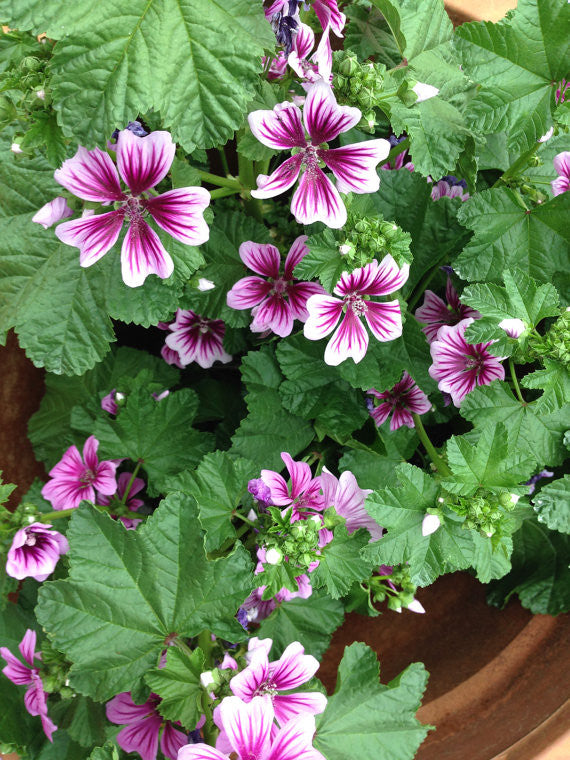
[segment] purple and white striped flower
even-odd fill
[[[415,311],[415,318],[426,326],[421,328],[430,344],[436,339],[438,331],[442,325],[454,325],[466,318],[476,319],[481,316],[479,312],[461,303],[450,277],[448,277],[446,287],[446,302],[429,289],[425,291],[423,305]]]
[[[182,730],[178,730],[171,721],[165,721],[159,713],[157,708],[161,701],[158,695],[151,693],[148,700],[143,705],[138,705],[133,702],[130,692],[125,692],[117,695],[106,704],[106,714],[109,721],[119,725],[123,725],[116,738],[118,744],[126,752],[137,752],[143,760],[156,760],[160,738],[160,748],[165,757],[169,760],[176,760],[179,751],[187,742],[186,734]]]
[[[184,367],[193,362],[205,369],[210,368],[216,360],[226,364],[233,358],[223,348],[223,341],[225,333],[225,323],[221,320],[211,320],[201,316],[190,310],[177,309],[175,321],[168,326],[171,334],[166,337],[166,346],[177,352],[181,365]]]
[[[53,742],[52,733],[58,729],[48,716],[47,707],[47,698],[35,659],[41,660],[41,654],[35,651],[37,635],[35,631],[28,629],[18,647],[25,662],[23,663],[5,647],[0,647],[0,656],[5,660],[7,664],[2,671],[5,676],[15,684],[28,686],[24,698],[24,704],[28,713],[33,716],[40,716],[44,732],[49,741]]]
[[[320,340],[333,331],[341,318],[341,323],[326,347],[324,359],[327,364],[335,366],[350,357],[358,364],[366,354],[369,338],[360,318],[364,317],[374,337],[383,342],[397,339],[402,334],[402,325],[400,305],[398,301],[378,302],[370,300],[371,297],[385,296],[401,288],[408,278],[409,267],[406,263],[400,270],[391,255],[386,255],[380,264],[376,260],[350,273],[344,273],[333,291],[339,298],[327,295],[313,295],[307,302],[309,317],[305,324],[304,333],[309,340]]]
[[[27,577],[31,577],[40,582],[44,581],[54,570],[61,554],[66,553],[69,549],[68,541],[63,535],[56,531],[51,529],[51,525],[35,522],[17,531],[14,537],[7,556],[6,571],[9,576],[20,580]]]
[[[360,109],[338,105],[330,86],[322,80],[309,87],[302,114],[300,109],[290,101],[277,104],[273,110],[257,110],[248,115],[251,131],[259,141],[272,149],[297,151],[270,175],[258,175],[257,180],[258,188],[250,193],[257,198],[271,198],[289,190],[301,175],[299,184],[292,198],[291,211],[299,223],[308,225],[319,220],[333,228],[340,228],[346,223],[347,213],[339,192],[370,193],[379,189],[379,177],[375,166],[389,154],[390,146],[388,140],[378,139],[332,149],[322,146],[356,125],[361,117]],[[337,180],[336,188],[320,167],[321,160],[331,170]],[[305,127],[309,135],[309,141],[305,134]]]
[[[343,37],[342,33],[346,23],[346,15],[339,11],[337,0],[313,0],[313,7],[323,29],[326,30],[329,26],[336,36]]]
[[[293,509],[291,520],[295,521],[310,516],[315,511],[321,511],[325,505],[320,491],[321,487],[320,477],[313,478],[309,465],[305,462],[295,462],[287,452],[282,452],[281,457],[285,464],[290,477],[290,487],[280,474],[274,471],[266,470],[261,470],[261,479],[270,491],[271,503],[276,506]]]
[[[301,23],[293,44],[293,48],[286,61],[289,65],[301,79],[309,83],[313,83],[321,79],[329,84],[332,72],[332,50],[330,42],[329,28],[324,29],[321,39],[316,50],[309,59],[309,55],[315,46],[315,35],[313,31],[308,25]]]
[[[552,192],[554,197],[570,190],[570,151],[565,151],[556,155],[553,160],[554,168],[559,176],[551,182]]]
[[[427,396],[417,385],[408,372],[404,371],[402,379],[387,391],[379,392],[375,389],[371,389],[367,392],[381,402],[370,409],[370,414],[377,426],[383,424],[393,412],[390,424],[390,430],[394,431],[403,426],[414,428],[412,413],[420,415],[427,412],[432,408]]]
[[[277,722],[282,726],[298,714],[305,713],[315,715],[323,712],[328,699],[320,692],[301,692],[297,691],[293,694],[279,693],[296,690],[312,678],[319,668],[319,662],[313,656],[305,654],[304,647],[298,641],[288,645],[279,660],[270,662],[268,656],[272,643],[271,639],[263,640],[263,646],[256,637],[249,641],[248,666],[232,678],[230,685],[231,692],[247,704],[257,697],[266,695],[271,699]]]
[[[32,222],[40,224],[46,229],[58,222],[73,215],[73,210],[68,206],[66,198],[58,196],[40,208],[32,218]]]
[[[187,245],[199,245],[209,238],[209,229],[202,215],[210,200],[209,192],[200,187],[177,188],[158,195],[152,195],[148,192],[166,176],[172,163],[176,147],[167,131],[158,131],[141,138],[126,129],[119,132],[116,151],[117,166],[107,153],[98,148],[89,151],[80,146],[73,158],[66,160],[54,175],[55,179],[69,191],[83,200],[100,202],[104,206],[114,204],[118,207],[111,211],[62,223],[56,229],[56,235],[63,243],[80,248],[80,266],[89,267],[107,253],[116,242],[124,222],[129,225],[121,250],[122,278],[126,285],[133,287],[141,286],[151,272],[164,280],[172,274],[174,266],[170,255],[163,246],[158,235],[147,223],[146,218],[150,215],[157,225],[177,240]],[[128,186],[126,192],[121,188],[120,179]]]
[[[82,458],[76,446],[69,447],[59,462],[49,472],[50,480],[43,487],[41,492],[43,497],[52,503],[54,510],[60,510],[78,507],[82,499],[95,503],[95,488],[99,494],[110,495],[115,493],[117,487],[116,474],[117,463],[112,461],[98,461],[97,452],[99,441],[93,436],[89,436],[84,445]]]
[[[324,466],[321,475],[321,479],[325,508],[333,506],[338,514],[345,518],[347,531],[351,533],[360,528],[366,528],[369,532],[373,541],[382,538],[383,529],[367,512],[364,506],[365,499],[373,491],[369,489],[360,489],[354,474],[349,471],[342,472],[338,479]]]
[[[468,318],[453,326],[444,325],[439,329],[436,340],[432,342],[430,347],[433,363],[429,369],[430,376],[436,380],[441,391],[449,393],[455,406],[459,407],[466,395],[477,386],[488,385],[494,380],[504,380],[505,374],[500,358],[495,357],[486,350],[493,341],[475,344],[468,344],[464,337],[465,330],[475,320]]]
[[[305,304],[311,295],[324,292],[321,286],[316,283],[297,281],[293,276],[295,268],[309,251],[306,245],[307,235],[302,235],[295,240],[285,260],[284,272],[280,275],[281,256],[279,250],[273,245],[256,243],[249,241],[242,243],[239,250],[240,257],[247,267],[263,277],[251,276],[240,279],[227,294],[227,305],[235,309],[247,309],[253,307],[251,330],[255,332],[264,332],[269,329],[281,337],[287,337],[291,333],[295,318],[303,322],[309,317]]]
[[[467,185],[466,181],[462,179],[458,179],[452,175],[448,175],[437,182],[433,184],[431,195],[432,200],[436,201],[443,197],[459,198],[464,202],[468,200],[470,196],[467,190]]]

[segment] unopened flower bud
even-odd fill
[[[271,565],[275,565],[280,564],[283,558],[283,553],[279,549],[275,548],[270,548],[266,553],[266,562]]]
[[[200,291],[207,291],[215,288],[216,287],[214,282],[205,278],[199,278],[197,288]]]
[[[423,519],[422,524],[422,534],[424,537],[432,534],[437,531],[441,524],[440,518],[436,515],[427,513]]]
[[[215,681],[214,674],[212,670],[206,671],[201,673],[200,677],[200,681],[202,685],[205,689],[209,689],[211,686],[215,685]]]
[[[425,613],[425,609],[421,603],[416,599],[415,598],[412,602],[407,605],[408,610],[416,613],[421,614]]]
[[[522,320],[515,318],[511,319],[504,319],[499,323],[499,327],[505,331],[508,336],[514,339],[518,339],[525,331],[526,327],[524,322]]]

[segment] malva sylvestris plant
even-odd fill
[[[570,325],[567,281],[570,244],[568,69],[569,3],[525,0],[499,24],[473,22],[453,28],[441,0],[365,3],[355,0],[235,0],[153,4],[69,3],[2,0],[0,311],[2,334],[12,329],[29,360],[45,370],[45,395],[27,425],[30,442],[44,475],[33,482],[0,483],[0,657],[0,748],[36,760],[51,752],[75,760],[348,760],[412,760],[431,728],[415,716],[429,676],[421,663],[410,664],[395,680],[381,685],[378,667],[401,642],[385,638],[386,615],[430,626],[439,576],[466,570],[486,586],[488,600],[499,608],[514,596],[533,613],[555,615],[570,610],[568,490]],[[348,611],[351,643],[338,663],[338,682],[320,663]],[[354,620],[376,627],[387,649],[377,653],[359,642]],[[451,757],[454,738],[438,737]],[[25,464],[25,450],[5,459]],[[518,722],[534,726],[539,712]],[[449,610],[450,628],[462,609]]]

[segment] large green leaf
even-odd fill
[[[357,642],[346,648],[339,667],[337,686],[334,695],[329,698],[325,712],[317,718],[317,734],[314,746],[330,760],[345,760],[350,757],[357,757],[363,760],[412,760],[430,727],[420,724],[415,716],[426,686],[428,674],[421,663],[414,663],[385,686],[379,682],[379,665],[375,652],[363,643]]]
[[[471,532],[462,528],[462,521],[452,512],[446,512],[437,531],[428,536],[422,536],[422,522],[428,509],[440,506],[437,502],[439,488],[433,479],[417,467],[409,464],[401,464],[396,469],[399,483],[394,486],[372,494],[366,500],[366,509],[377,522],[387,530],[386,534],[378,541],[372,543],[363,549],[362,555],[380,565],[409,564],[412,582],[421,586],[429,585],[439,576],[445,573],[470,567],[473,560],[473,544]]]
[[[570,241],[570,230],[565,220],[570,212],[570,197],[565,193],[529,210],[520,205],[518,194],[504,187],[484,191],[475,195],[462,205],[458,215],[459,221],[474,232],[474,236],[457,259],[454,266],[459,276],[470,281],[491,281],[500,282],[505,269],[519,268],[539,282],[551,282],[556,272],[565,273],[568,269],[568,248]]]
[[[508,131],[510,147],[520,152],[531,148],[552,124],[555,84],[567,74],[569,42],[570,8],[567,3],[548,0],[520,0],[513,16],[496,24],[485,22],[464,24],[456,31],[464,69],[481,86],[470,104],[469,114],[478,127],[488,133]]]
[[[210,562],[205,557],[201,532],[197,528],[197,508],[191,497],[178,493],[169,495],[139,531],[128,531],[118,522],[88,506],[80,506],[72,517],[68,534],[71,566],[69,579],[45,583],[39,592],[38,620],[53,639],[56,647],[72,661],[71,680],[73,688],[101,702],[122,691],[128,691],[147,670],[157,665],[166,637],[172,634],[194,636],[206,628],[229,640],[240,640],[244,631],[234,618],[237,608],[252,588],[252,566],[248,553],[239,545],[229,556]]]
[[[67,2],[40,2],[29,0],[14,3],[6,0],[0,4],[0,16],[21,29],[32,27],[58,40],[52,62],[54,100],[65,133],[88,147],[103,143],[113,130],[151,108],[160,112],[165,127],[170,128],[174,139],[190,151],[226,142],[240,125],[261,66],[260,55],[275,44],[271,29],[264,17],[261,0],[134,0],[127,5],[110,0],[100,0],[78,8]]]

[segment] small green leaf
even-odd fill
[[[538,494],[533,500],[534,511],[538,513],[538,522],[544,522],[550,529],[565,533],[570,534],[570,475],[565,475],[563,478],[549,482],[547,485],[543,486]]]
[[[426,686],[428,674],[421,663],[412,664],[396,678],[386,685],[379,683],[379,665],[375,653],[363,643],[357,642],[346,648],[339,667],[337,686],[334,695],[329,698],[325,712],[317,718],[317,733],[314,746],[330,760],[345,760],[349,757],[357,757],[363,760],[411,760],[431,727],[419,723],[415,716]]]
[[[165,719],[175,722],[179,722],[189,731],[194,730],[202,714],[200,699],[203,692],[200,681],[200,676],[205,667],[204,653],[199,647],[189,654],[174,646],[168,648],[165,667],[155,669],[146,674],[145,679],[152,691],[160,696],[162,700],[158,708],[161,714]]]
[[[369,578],[375,563],[360,556],[360,550],[366,546],[370,539],[370,533],[365,529],[360,529],[349,535],[345,526],[337,526],[334,531],[334,539],[322,549],[318,566],[311,575],[312,582],[317,587],[325,586],[327,591],[334,600],[346,594],[354,583]]]

